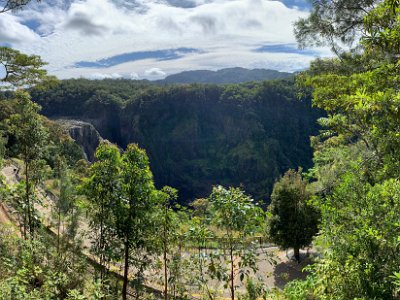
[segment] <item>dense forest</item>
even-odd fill
[[[400,172],[400,98],[399,94],[400,2],[393,0],[340,0],[336,1],[312,1],[310,15],[295,22],[295,35],[300,46],[330,46],[336,57],[314,60],[308,69],[297,75],[294,83],[290,80],[222,86],[204,85],[158,86],[143,82],[119,80],[91,81],[82,79],[58,81],[43,69],[45,64],[39,56],[24,54],[9,47],[0,47],[1,63],[5,69],[0,102],[0,162],[2,178],[0,188],[0,299],[12,300],[37,299],[95,300],[100,299],[206,299],[373,300],[400,299]],[[53,120],[61,117],[76,118],[92,123],[108,141],[100,141],[91,162],[87,161],[82,148],[72,139],[64,125]],[[189,181],[200,185],[200,177],[210,179],[211,190],[200,187],[202,197],[184,205],[178,202],[178,189],[163,184],[173,182],[161,179],[167,172],[161,166],[169,166],[180,176],[194,175]],[[313,157],[309,168],[292,168],[302,163],[307,167],[308,143],[303,143],[312,132]],[[0,1],[4,12],[24,6],[28,1]],[[235,172],[246,174],[247,178],[228,181]],[[183,192],[190,200],[184,178],[178,177]],[[271,203],[266,208],[260,200],[268,195]]]
[[[168,185],[176,187],[183,202],[208,195],[215,184],[241,186],[257,199],[263,199],[268,201],[274,181],[289,168],[310,167],[312,155],[309,137],[317,133],[318,127],[316,119],[323,114],[316,109],[312,109],[309,98],[297,99],[298,90],[292,80],[225,85],[176,85],[160,87],[142,82],[127,80],[109,80],[95,81],[79,79],[75,80],[64,80],[52,88],[45,90],[40,89],[31,91],[33,99],[42,106],[42,113],[51,119],[64,118],[83,120],[93,124],[102,137],[124,148],[130,143],[137,143],[148,152],[157,187]]]

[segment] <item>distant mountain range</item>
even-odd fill
[[[260,81],[280,79],[293,77],[293,73],[282,72],[268,69],[248,69],[237,67],[233,68],[228,68],[215,71],[203,70],[187,71],[167,76],[164,80],[154,81],[159,84],[173,84],[177,83],[186,84],[194,83],[215,84],[232,84],[253,81]]]

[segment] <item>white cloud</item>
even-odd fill
[[[29,9],[20,14],[19,18],[34,19],[41,24],[37,30],[47,35],[40,37],[25,26],[18,23],[18,19],[14,19],[14,25],[19,27],[14,30],[13,39],[11,35],[6,40],[24,52],[39,54],[49,63],[48,70],[59,78],[89,76],[94,73],[105,74],[117,73],[129,77],[133,70],[142,77],[161,76],[186,69],[213,69],[231,66],[256,67],[270,66],[282,70],[305,68],[311,58],[303,55],[289,54],[279,55],[271,53],[254,53],[252,50],[266,43],[280,44],[295,43],[291,24],[299,18],[307,16],[307,12],[287,7],[279,1],[261,0],[82,0],[70,0],[70,5],[62,4],[66,1],[54,0],[58,4],[52,7],[43,4],[37,10]],[[140,60],[102,69],[84,68],[74,68],[75,63],[79,61],[94,61],[125,53],[166,49],[175,49],[182,47],[201,49],[202,53],[185,54],[180,60],[156,61],[152,59]],[[18,44],[17,36],[31,36],[25,39],[28,43]],[[11,33],[2,29],[0,22],[0,40],[4,39],[2,35]],[[148,70],[158,68],[165,74],[154,74]]]
[[[68,1],[58,0],[54,0],[50,1],[43,1],[39,3],[31,2],[32,4],[34,3],[33,9],[26,9],[20,10],[16,13],[20,18],[26,21],[33,21],[38,26],[34,29],[41,35],[47,35],[52,33],[60,23],[63,20],[65,20],[67,13],[66,9],[69,8]]]
[[[20,23],[21,19],[9,13],[3,13],[0,18],[0,42],[4,43],[8,43],[16,45],[23,43],[30,43],[38,41],[39,37],[36,33],[26,26]]]
[[[104,36],[109,33],[116,33],[116,31],[124,31],[126,24],[124,24],[125,18],[125,14],[114,5],[113,2],[106,0],[87,0],[85,1],[79,1],[72,3],[69,9],[65,20],[62,27],[67,30],[75,30],[79,33],[85,35],[100,35]]]
[[[132,72],[129,77],[130,79],[135,80],[139,80],[140,78],[141,77],[137,74],[138,73]]]
[[[93,73],[87,76],[87,78],[95,80],[112,79],[118,79],[123,78],[123,75],[122,75],[118,73],[114,73],[110,74],[106,73],[102,73],[96,72],[98,73]]]
[[[146,77],[150,77],[152,79],[156,79],[165,77],[166,73],[159,68],[153,68],[146,70],[144,73]]]

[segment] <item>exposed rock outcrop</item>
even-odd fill
[[[59,119],[55,121],[57,122],[67,129],[70,135],[75,141],[79,145],[82,147],[88,161],[92,162],[94,159],[94,154],[98,145],[103,140],[99,133],[94,126],[90,123],[78,120],[63,119]]]

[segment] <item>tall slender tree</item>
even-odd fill
[[[42,122],[42,118],[39,114],[40,106],[31,101],[29,94],[18,90],[15,95],[16,99],[16,114],[11,115],[7,122],[10,133],[15,137],[16,141],[15,145],[18,155],[22,159],[24,166],[24,185],[25,189],[24,196],[24,214],[27,226],[24,227],[24,237],[27,238],[27,230],[31,238],[33,238],[35,230],[35,201],[37,201],[35,188],[43,176],[42,172],[44,165],[42,158],[44,153],[44,149],[48,138],[48,132]]]
[[[95,237],[93,240],[92,250],[95,255],[98,256],[101,267],[100,272],[100,280],[103,288],[106,280],[106,270],[109,264],[112,250],[110,246],[115,238],[115,217],[114,212],[115,206],[119,200],[120,194],[120,182],[121,160],[119,149],[114,145],[107,142],[102,142],[98,147],[95,154],[96,162],[91,165],[90,170],[90,176],[85,182],[83,186],[83,190],[90,202],[90,217],[91,219],[90,226],[95,233]]]
[[[171,187],[165,186],[162,190],[158,192],[158,205],[157,218],[159,222],[157,225],[160,229],[159,233],[160,243],[162,250],[164,273],[163,275],[164,279],[164,299],[167,300],[169,296],[168,286],[170,281],[169,273],[169,265],[171,252],[176,243],[178,239],[178,233],[179,225],[177,216],[174,210],[174,202],[177,198],[177,191]]]
[[[228,272],[221,271],[214,264],[210,269],[215,271],[218,279],[223,279],[229,288],[232,300],[235,300],[235,292],[236,288],[235,281],[238,277],[242,282],[246,276],[250,274],[250,270],[256,271],[256,252],[253,244],[250,242],[246,244],[246,238],[262,226],[264,219],[264,214],[261,208],[248,196],[244,192],[238,188],[232,188],[226,189],[220,186],[214,188],[209,198],[212,205],[213,214],[212,223],[223,233],[221,245],[224,249],[222,256],[222,265],[228,262],[229,266]],[[237,262],[240,257],[241,261]]]
[[[147,248],[149,239],[148,237],[155,228],[151,223],[151,212],[155,207],[154,203],[155,199],[154,195],[155,189],[153,181],[153,177],[149,165],[149,161],[145,151],[141,149],[135,144],[129,144],[122,157],[121,170],[121,195],[118,199],[118,203],[115,214],[116,218],[117,235],[123,244],[124,270],[123,280],[122,299],[127,299],[128,278],[130,267],[130,261],[131,251],[136,258]],[[134,260],[134,264],[137,270],[142,270],[142,264],[140,259]]]

